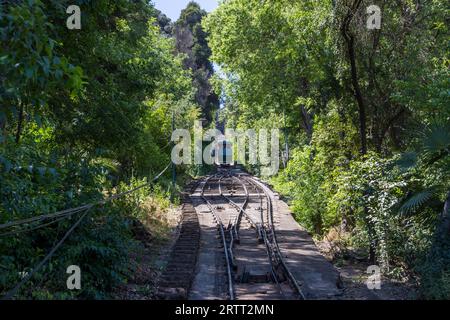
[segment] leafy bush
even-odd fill
[[[170,204],[168,192],[163,191],[160,185],[151,186],[147,185],[137,191],[106,205],[93,209],[44,268],[28,282],[15,298],[54,299],[99,299],[108,298],[115,288],[130,278],[136,266],[130,264],[129,253],[139,250],[133,236],[133,221],[141,221],[145,224],[158,209],[163,213],[168,209]],[[108,169],[99,165],[100,161],[77,160],[73,158],[56,160],[51,169],[43,166],[53,162],[45,160],[45,156],[29,146],[25,149],[4,150],[0,169],[1,189],[1,222],[22,219],[77,206],[104,198],[109,174]],[[30,271],[48,252],[81,215],[79,214],[47,227],[16,235],[0,236],[0,295],[4,294],[20,280],[20,275]],[[80,266],[82,273],[82,291],[68,291],[66,287],[66,268],[71,265]],[[132,178],[129,184],[122,182],[108,194],[126,192],[148,183],[147,179]],[[33,170],[31,163],[39,163],[39,169]],[[23,162],[15,161],[8,159],[22,159]]]
[[[96,165],[92,165],[90,159],[67,156],[48,155],[31,142],[26,147],[10,148],[9,144],[1,146],[0,182],[1,222],[19,220],[91,203],[103,198],[102,192],[107,185],[105,178],[108,173],[106,168]],[[65,285],[66,275],[65,271],[68,266],[74,264],[80,266],[83,272],[83,290],[74,294],[81,297],[101,297],[116,284],[123,281],[127,265],[127,249],[131,244],[130,232],[126,222],[126,216],[114,205],[93,209],[55,256],[21,293],[20,297],[61,298],[68,293]],[[3,270],[0,277],[0,292],[4,293],[20,280],[20,273],[29,272],[34,265],[41,260],[79,217],[79,213],[52,225],[24,233],[6,234],[0,237],[0,265]],[[9,229],[1,233],[12,231]]]
[[[406,165],[407,154],[383,157],[375,153],[370,153],[362,158],[357,157],[349,161],[341,160],[338,150],[331,146],[328,136],[328,146],[321,144],[318,138],[324,129],[320,121],[314,138],[317,145],[294,150],[292,157],[287,168],[272,180],[278,191],[289,199],[296,219],[316,236],[323,236],[332,228],[344,225],[351,235],[349,245],[368,253],[370,245],[375,249],[376,261],[391,276],[404,277],[406,271],[418,273],[422,280],[422,292],[424,298],[448,298],[448,240],[437,240],[439,219],[449,187],[448,177],[444,174],[448,169],[449,157],[441,154],[448,144],[441,139],[435,138],[441,147],[437,148],[431,147],[430,138],[425,138],[426,152],[413,157],[412,165]],[[439,136],[435,130],[427,134],[433,137]],[[329,147],[335,150],[331,155],[327,152]],[[430,164],[430,159],[436,160]]]
[[[29,0],[0,4],[0,38],[4,44],[0,48],[0,224],[21,219],[34,217],[95,202],[117,192],[129,190],[166,166],[170,158],[171,117],[166,115],[174,113],[176,124],[192,123],[199,115],[194,95],[195,91],[190,72],[183,69],[183,57],[176,55],[174,40],[161,31],[156,19],[161,15],[151,4],[144,1],[78,1],[83,11],[83,32],[70,32],[65,25],[66,9],[72,3],[67,0]],[[152,189],[144,188],[135,194],[116,202],[94,208],[43,269],[31,279],[18,294],[18,298],[53,299],[76,298],[107,298],[114,287],[126,280],[131,268],[127,255],[134,246],[133,224],[136,219],[144,218],[150,209],[142,206],[152,192],[159,208],[168,208],[168,194],[162,186]],[[0,234],[0,295],[4,294],[38,263],[77,220],[81,212],[53,224],[24,233]],[[82,291],[70,292],[66,289],[66,267],[72,264],[80,265],[82,272]],[[10,228],[4,232],[17,231],[21,228]],[[36,223],[29,227],[41,227]]]

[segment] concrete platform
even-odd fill
[[[310,234],[295,221],[287,204],[279,199],[277,195],[272,197],[274,209],[274,220],[277,221],[275,225],[278,243],[284,259],[291,272],[301,285],[303,293],[307,299],[336,299],[342,294],[340,274],[329,261],[322,256],[315,245]]]

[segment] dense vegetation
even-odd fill
[[[212,51],[212,58],[227,75],[222,84],[227,104],[223,117],[227,119],[228,127],[281,128],[286,138],[285,148],[290,160],[273,182],[277,189],[289,199],[297,219],[315,235],[321,237],[333,229],[341,232],[341,247],[352,248],[383,268],[387,274],[403,276],[406,271],[419,277],[422,298],[450,298],[450,211],[450,162],[449,53],[448,10],[445,1],[391,1],[339,0],[335,1],[245,0],[227,0],[204,21]],[[382,10],[382,26],[380,30],[366,28],[366,7],[377,4]]]
[[[0,16],[0,192],[0,223],[46,214],[100,200],[106,196],[129,189],[143,183],[166,167],[170,160],[170,144],[172,113],[175,117],[175,124],[180,127],[193,122],[200,114],[190,72],[183,67],[183,56],[175,55],[175,40],[168,36],[167,19],[145,1],[105,0],[91,1],[31,0],[27,1],[2,1]],[[172,191],[166,174],[159,187],[142,189],[137,196],[95,208],[43,269],[20,291],[17,297],[38,298],[67,298],[73,295],[84,298],[106,298],[114,287],[124,282],[134,270],[129,264],[128,254],[135,244],[132,240],[132,221],[143,217],[142,203],[151,195],[162,200]],[[80,215],[75,215],[49,226],[23,233],[23,228],[13,228],[13,234],[0,234],[0,296],[10,289],[43,258]],[[68,292],[66,286],[66,268],[72,264],[80,266],[83,271],[82,291]],[[82,30],[69,30],[66,26],[67,6],[78,3],[82,11]]]
[[[401,277],[413,275],[419,281],[421,298],[450,298],[450,164],[449,49],[448,10],[445,1],[376,0],[226,0],[209,16],[195,3],[190,3],[175,24],[145,0],[28,0],[0,1],[0,224],[46,214],[100,200],[147,182],[169,164],[172,115],[178,128],[185,128],[201,117],[212,123],[221,98],[226,103],[220,118],[230,128],[281,128],[284,141],[283,167],[271,182],[289,201],[298,221],[318,238],[338,233],[334,240],[340,251],[366,258],[369,263],[380,265],[387,275]],[[22,298],[107,298],[135,272],[128,255],[139,248],[133,233],[135,224],[147,224],[156,206],[147,204],[149,197],[156,199],[157,207],[167,208],[174,190],[166,175],[157,183],[119,200],[95,208],[55,255],[15,297]],[[41,260],[79,217],[78,213],[43,228],[39,224],[0,231],[0,297],[10,289]],[[67,266],[75,264],[83,270],[82,291],[66,291]],[[66,7],[75,3],[82,8],[82,30],[68,30]],[[382,29],[368,30],[366,8],[374,3],[382,9]],[[222,79],[214,74],[214,63],[221,67]]]

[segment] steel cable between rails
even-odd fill
[[[145,187],[153,183],[159,179],[170,166],[170,163],[165,169],[152,179],[152,181],[128,191],[111,197],[105,200],[87,206],[80,218],[72,225],[61,239],[37,265],[12,289],[5,294],[0,300],[11,300],[18,291],[26,282],[30,280],[33,275],[42,268],[45,264],[63,244],[71,234],[78,226],[93,208],[97,205],[101,204],[105,204],[118,198],[126,195],[136,191]]]

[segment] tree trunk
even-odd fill
[[[358,72],[356,60],[355,43],[355,38],[350,29],[350,26],[354,16],[361,4],[362,0],[354,0],[349,11],[345,17],[341,27],[341,32],[346,43],[347,51],[347,55],[349,60],[351,72],[351,79],[353,90],[352,94],[354,94],[358,106],[359,118],[359,130],[361,147],[360,151],[362,155],[367,155],[366,118],[366,108],[359,83],[358,78]],[[376,252],[377,242],[374,228],[369,218],[369,213],[367,205],[364,205],[364,214],[365,214],[369,240],[369,259],[370,263],[375,264],[376,260]],[[367,196],[367,189],[363,194]]]
[[[355,45],[355,39],[353,35],[350,30],[350,24],[353,18],[355,11],[359,8],[361,1],[356,1],[353,6],[353,8],[347,15],[344,21],[343,25],[341,29],[343,36],[346,42],[348,58],[350,63],[351,71],[351,79],[355,97],[358,105],[359,117],[360,143],[361,141],[361,154],[366,155],[367,153],[366,120],[366,108],[359,83],[358,78],[358,72],[356,60]]]
[[[394,115],[394,116],[387,121],[386,125],[382,128],[381,127],[380,133],[375,133],[374,136],[374,141],[375,147],[378,153],[381,154],[382,150],[382,146],[385,139],[389,131],[394,125],[402,116],[406,111],[406,109],[402,108]],[[393,108],[393,106],[389,103],[385,104],[391,108]]]
[[[311,116],[303,105],[302,107],[301,105],[300,110],[302,122],[301,125],[307,134],[309,142],[310,140],[311,142],[313,131],[313,125],[312,121]]]
[[[350,61],[352,80],[352,84],[356,100],[358,104],[359,122],[359,134],[361,142],[361,154],[367,154],[367,139],[366,134],[367,128],[366,121],[366,108],[359,84],[358,77],[358,72],[356,64],[355,49],[355,41],[353,35],[351,35],[347,43],[349,59]]]
[[[15,142],[17,143],[15,144],[19,144],[22,130],[24,117],[24,106],[22,102],[20,105],[20,107],[18,121],[16,136]]]
[[[4,136],[6,136],[6,126],[7,124],[6,115],[5,118],[0,118],[0,134]]]
[[[358,80],[357,71],[356,61],[354,47],[354,39],[351,35],[351,39],[348,44],[349,56],[351,64],[352,84],[355,92],[355,96],[358,104],[359,114],[360,133],[361,147],[361,154],[365,155],[367,152],[366,124],[366,109],[362,95]]]
[[[446,202],[445,200],[443,212],[441,213],[440,234],[441,237],[446,238],[449,234],[450,236],[450,190],[447,195]]]

